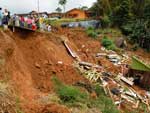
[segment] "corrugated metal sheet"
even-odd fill
[[[137,58],[136,57],[132,57],[132,60],[131,69],[142,71],[146,71],[150,72],[150,66],[148,65],[147,65],[141,61]]]

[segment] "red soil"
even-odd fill
[[[0,58],[4,58],[6,62],[5,63],[5,69],[3,70],[0,69],[0,79],[4,79],[5,71],[8,73],[8,77],[9,81],[12,85],[16,91],[21,101],[21,107],[25,113],[69,113],[69,111],[64,107],[58,105],[52,104],[44,106],[38,100],[42,97],[54,91],[53,84],[51,80],[52,76],[56,76],[63,82],[67,84],[73,84],[79,81],[83,81],[88,82],[88,80],[83,77],[72,65],[74,61],[72,57],[68,53],[62,42],[61,35],[65,35],[69,40],[69,44],[73,50],[77,53],[82,60],[92,63],[98,63],[102,65],[107,68],[110,72],[118,73],[120,69],[116,67],[106,59],[96,59],[95,57],[96,53],[100,52],[100,48],[101,46],[99,40],[95,40],[89,37],[81,30],[76,29],[72,30],[64,29],[51,34],[38,33],[24,32],[20,32],[13,33],[9,31],[8,32],[0,31]]]
[[[23,110],[24,108],[25,113],[37,113],[36,109],[40,107],[40,103],[37,103],[37,101],[40,97],[45,95],[53,91],[53,84],[51,80],[51,76],[56,76],[62,81],[68,84],[74,84],[75,82],[82,81],[88,81],[80,75],[79,74],[77,70],[72,66],[73,61],[72,57],[70,57],[62,43],[60,38],[52,37],[51,36],[47,34],[37,33],[33,33],[29,35],[25,38],[22,38],[24,34],[18,33],[20,34],[13,34],[10,32],[4,33],[3,30],[1,34],[6,38],[1,38],[3,41],[1,49],[3,49],[4,53],[8,52],[3,48],[8,48],[8,50],[13,48],[12,53],[7,59],[6,67],[10,75],[10,82],[14,87],[18,93],[19,96],[21,100],[22,106]],[[7,55],[2,55],[6,58]],[[62,61],[62,64],[58,63]],[[6,43],[10,42],[10,44]],[[12,45],[12,47],[8,46]]]

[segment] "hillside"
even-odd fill
[[[43,103],[43,99],[50,95],[54,95],[54,85],[52,81],[52,77],[55,76],[61,81],[66,84],[72,85],[80,81],[89,84],[92,83],[82,75],[73,65],[75,61],[70,55],[67,51],[63,43],[62,44],[63,39],[62,38],[65,32],[66,41],[67,39],[70,46],[78,55],[82,61],[89,62],[95,64],[101,65],[106,68],[109,72],[117,74],[121,71],[121,68],[116,67],[109,61],[105,58],[95,58],[95,55],[101,51],[100,48],[102,47],[99,40],[92,39],[86,35],[82,29],[63,29],[50,33],[44,33],[36,32],[20,31],[13,33],[10,31],[4,31],[0,30],[0,78],[2,83],[8,84],[13,93],[15,98],[18,98],[13,100],[16,101],[18,109],[24,113],[69,113],[69,108],[54,103],[50,101],[50,104]],[[48,108],[52,110],[52,112],[48,111],[47,112]],[[147,55],[146,59],[150,58]],[[92,113],[97,113],[95,112],[89,111]],[[75,111],[71,113],[76,113]]]

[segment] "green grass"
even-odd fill
[[[62,23],[71,22],[84,21],[86,19],[75,19],[63,18],[64,19],[52,20],[47,20],[49,19],[45,20],[46,25],[47,24],[49,24],[53,26],[61,26]]]
[[[85,92],[81,92],[77,87],[73,87],[73,86],[66,85],[60,82],[57,78],[53,78],[53,81],[55,85],[55,88],[56,92],[61,100],[62,100],[63,103],[70,103],[81,102],[85,99],[86,101],[87,97],[87,94]]]
[[[121,31],[117,29],[113,28],[107,28],[103,29],[98,29],[95,31],[102,35],[110,35],[114,38],[121,37],[122,35]]]
[[[69,107],[75,107],[84,109],[88,108],[88,109],[92,108],[96,108],[100,110],[103,113],[119,113],[119,112],[114,104],[110,98],[106,96],[103,90],[99,85],[95,85],[92,87],[94,87],[93,89],[96,93],[98,97],[96,99],[92,98],[91,97],[89,93],[86,92],[88,91],[80,91],[82,90],[78,87],[66,85],[64,84],[59,80],[55,77],[52,78],[52,79],[54,83],[56,92],[60,99],[61,99],[62,103],[63,104],[67,105]]]
[[[94,107],[96,107],[100,109],[102,113],[119,113],[119,112],[113,102],[109,97],[105,95],[103,88],[98,84],[97,84],[93,86],[96,93],[98,97],[96,100],[91,100],[91,105]]]

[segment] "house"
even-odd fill
[[[24,17],[29,15],[32,16],[41,16],[48,17],[48,13],[46,12],[39,12],[39,13],[36,11],[30,11],[32,12],[21,14],[16,14],[19,16],[24,16]]]
[[[25,13],[21,14],[16,14],[19,16],[27,17],[29,14],[30,13]]]
[[[74,9],[67,11],[65,15],[66,18],[71,18],[80,19],[84,19],[88,18],[88,16],[87,11],[82,10],[80,9],[74,8]]]
[[[54,13],[49,13],[48,16],[50,18],[56,18],[54,17],[61,18],[63,15],[63,13],[62,13],[52,12]]]
[[[132,58],[132,63],[130,67],[129,74],[130,76],[134,77],[134,79],[135,83],[139,85],[144,88],[150,88],[150,66],[142,62],[142,61],[135,57]]]

